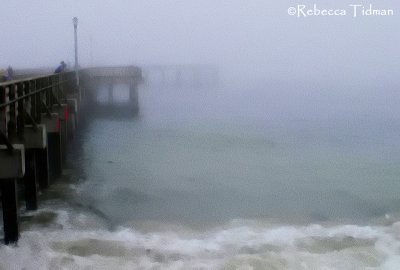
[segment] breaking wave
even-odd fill
[[[18,246],[0,246],[0,269],[342,269],[397,269],[400,264],[400,222],[395,222],[389,225],[368,226],[331,224],[292,225],[278,224],[271,222],[251,220],[234,220],[224,225],[201,230],[196,230],[181,226],[175,227],[159,224],[157,228],[142,230],[127,226],[109,230],[105,221],[90,213],[78,213],[65,209],[59,210],[43,209],[36,213],[33,220],[26,222]]]

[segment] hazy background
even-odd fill
[[[140,1],[60,0],[0,0],[0,68],[56,67],[61,60],[73,63],[73,16],[79,17],[79,56],[81,65],[216,64],[221,68],[222,83],[216,87],[156,86],[139,89],[140,114],[132,119],[120,119],[113,111],[105,118],[93,114],[88,126],[73,140],[78,143],[70,153],[71,168],[63,172],[71,179],[53,184],[37,214],[23,231],[20,244],[14,249],[0,247],[0,269],[15,269],[17,260],[23,269],[45,269],[113,268],[208,269],[237,269],[299,269],[399,269],[400,261],[398,242],[399,229],[400,149],[399,40],[400,0],[370,0],[376,7],[395,9],[394,17],[321,17],[299,18],[288,16],[287,11],[292,5],[317,3],[322,7],[345,8],[362,0],[219,0],[144,0]],[[204,227],[200,234],[191,235],[187,230],[194,224],[196,228]],[[296,228],[297,222],[323,224]],[[116,92],[127,93],[129,87],[119,85]]]
[[[369,1],[378,8],[391,8],[395,10],[395,17],[360,17],[355,19],[350,17],[321,17],[297,18],[287,15],[287,9],[298,4],[311,5],[315,2],[321,7],[344,8],[359,1],[315,1],[300,0],[296,1],[238,0],[193,0],[179,1],[175,0],[109,1],[92,0],[50,1],[14,1],[2,0],[1,5],[1,17],[0,68],[10,64],[17,68],[24,67],[56,66],[61,59],[73,63],[73,34],[72,17],[77,16],[79,20],[79,55],[82,66],[91,65],[203,63],[219,64],[226,79],[259,80],[343,81],[359,84],[364,81],[379,83],[392,83],[397,76],[400,64],[399,51],[399,35],[396,29],[400,21],[400,2],[387,0]]]

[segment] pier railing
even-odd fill
[[[24,134],[24,126],[28,124],[35,128],[37,123],[41,123],[41,115],[45,113],[50,115],[54,105],[59,105],[65,102],[67,91],[69,92],[77,87],[72,87],[75,82],[75,72],[65,72],[62,73],[10,81],[6,82],[0,83],[0,144],[6,144],[9,150],[11,150],[13,140],[22,139]]]

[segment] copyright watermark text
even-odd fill
[[[288,15],[297,17],[301,17],[330,16],[348,16],[356,18],[358,17],[379,16],[394,16],[396,12],[392,9],[384,9],[375,7],[371,4],[367,5],[359,4],[349,4],[348,6],[341,8],[324,8],[317,5],[318,4],[310,5],[299,4],[288,8]]]

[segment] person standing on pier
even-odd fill
[[[60,65],[58,66],[54,72],[55,73],[60,73],[64,71],[65,71],[66,67],[66,65],[64,61],[61,61]]]
[[[3,75],[3,81],[9,81],[13,80],[14,74],[14,72],[11,66],[8,66],[8,67],[5,71]]]

